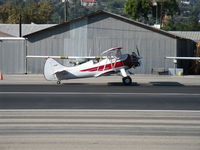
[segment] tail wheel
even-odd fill
[[[123,77],[122,80],[124,85],[131,85],[132,84],[132,80],[130,76],[126,76],[128,77]]]

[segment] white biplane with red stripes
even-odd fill
[[[114,47],[103,52],[101,56],[88,56],[84,57],[68,56],[70,57],[64,56],[27,56],[28,58],[32,57],[33,58],[47,58],[44,68],[44,75],[47,80],[56,81],[57,81],[57,84],[60,84],[62,79],[63,80],[81,78],[93,77],[97,77],[105,75],[109,75],[111,74],[118,73],[122,76],[122,80],[125,85],[131,85],[132,83],[132,79],[127,74],[128,70],[134,68],[135,68],[141,65],[141,58],[139,55],[139,50],[137,56],[135,52],[131,54],[122,54],[121,51],[122,47]],[[70,59],[73,64],[73,66],[68,67],[62,65],[53,59],[53,58],[66,59]]]

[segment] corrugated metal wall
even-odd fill
[[[26,73],[25,57],[26,49],[26,43],[25,39],[21,38],[14,38],[10,39],[2,38],[0,40],[0,72],[7,74],[11,74]]]
[[[89,19],[88,28],[88,49],[93,49],[93,55],[99,55],[102,51],[114,46],[122,46],[124,49],[123,53],[131,53],[132,51],[136,51],[136,45],[140,52],[140,54],[144,60],[144,68],[140,68],[136,69],[136,73],[141,73],[150,74],[153,67],[154,68],[166,68],[173,67],[172,61],[169,61],[163,58],[166,56],[176,56],[177,44],[177,39],[169,37],[138,26],[133,25],[124,21],[119,20],[112,17],[101,15],[103,16],[94,17]]]
[[[84,19],[84,20],[70,24],[70,30],[68,31],[70,36],[64,38],[64,54],[62,55],[71,56],[87,56],[88,52],[87,54],[88,47],[87,49],[87,19]]]
[[[77,21],[70,22],[69,24],[65,24],[39,33],[27,36],[28,40],[28,55],[59,55],[72,56],[99,55],[105,50],[112,47],[117,46],[122,46],[124,49],[123,53],[131,53],[132,51],[136,51],[136,46],[140,49],[140,54],[144,60],[144,68],[140,68],[136,69],[136,73],[141,73],[150,74],[153,67],[154,68],[164,68],[166,69],[175,67],[172,61],[164,58],[167,56],[177,56],[177,52],[179,47],[178,44],[182,44],[177,39],[166,35],[132,24],[130,22],[116,18],[107,14],[98,14],[100,15],[89,16],[87,19],[86,17]],[[42,73],[44,65],[45,59],[39,59],[35,60],[30,58],[28,61],[28,73]],[[60,62],[66,64],[66,63],[60,60]]]
[[[56,28],[51,30],[53,31],[44,32],[32,35],[31,37],[28,37],[27,42],[27,55],[40,55],[38,56],[45,55],[51,56],[58,55],[64,55],[64,39],[69,37],[68,32],[66,32],[70,29],[67,27],[62,27],[60,28]],[[27,61],[27,73],[43,73],[44,63],[45,63],[45,59],[41,58],[28,58]],[[59,61],[62,63],[64,61],[58,60]]]
[[[35,35],[30,36],[30,38],[28,35],[28,55],[43,55],[70,56],[85,56],[88,54],[87,50],[87,19],[86,19],[79,22],[74,22],[67,26],[61,26],[58,28],[53,28],[53,29],[46,32],[39,33]],[[44,59],[33,59],[31,58],[27,60],[28,64],[27,66],[28,70],[28,73],[43,73],[43,69],[45,61]],[[65,60],[57,60],[66,65],[67,61]]]

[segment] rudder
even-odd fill
[[[59,80],[56,75],[56,70],[57,70],[64,67],[65,66],[63,66],[53,59],[52,58],[48,58],[45,63],[44,68],[44,75],[46,79],[46,80],[57,81]]]

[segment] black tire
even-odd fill
[[[132,80],[130,76],[126,76],[128,77],[123,77],[122,80],[124,85],[131,85],[132,84]]]
[[[57,81],[57,85],[60,85],[61,83],[61,81]]]

